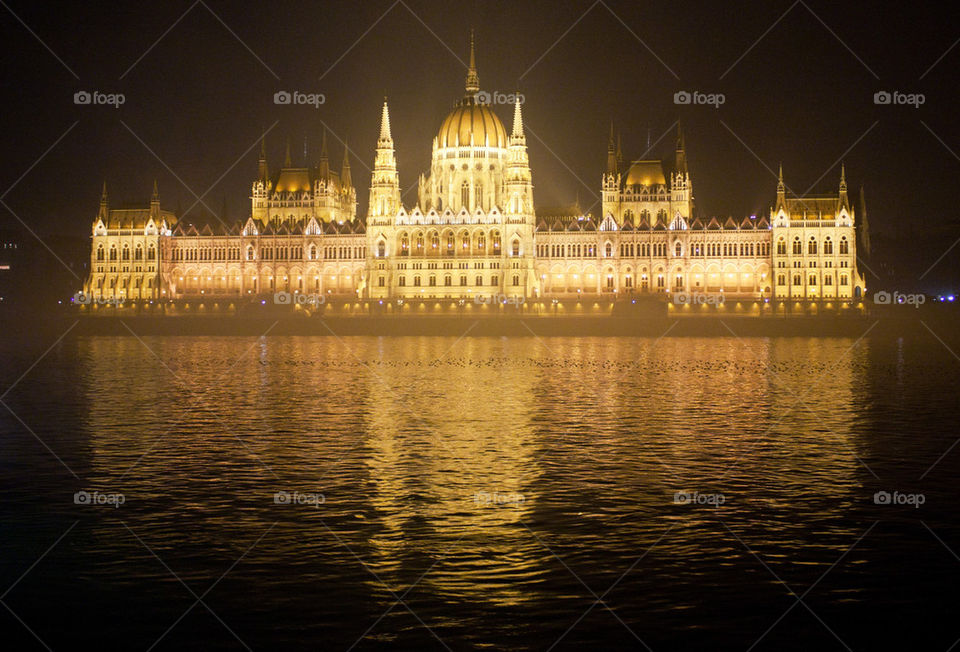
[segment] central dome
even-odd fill
[[[507,133],[500,119],[487,104],[478,103],[476,96],[467,95],[444,120],[438,132],[438,146],[442,148],[446,147],[471,146],[471,135],[473,139],[472,144],[479,147],[487,146],[501,148],[506,148],[508,142]]]

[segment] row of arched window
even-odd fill
[[[438,287],[438,280],[437,276],[431,274],[427,280],[427,287]],[[443,287],[453,287],[453,276],[449,274],[443,276]],[[414,275],[411,280],[413,287],[422,287],[422,277],[419,275]],[[484,276],[477,274],[474,279],[474,285],[480,287],[484,286]],[[465,273],[459,276],[459,286],[464,287],[468,286],[468,277]],[[407,278],[404,274],[397,278],[399,287],[407,287]],[[494,286],[499,286],[499,275],[491,275],[489,285]],[[513,286],[520,286],[520,275],[514,274],[511,280]],[[385,277],[381,276],[378,279],[378,286],[382,287],[385,286]]]
[[[808,255],[817,255],[821,247],[814,235],[806,242],[806,251]],[[827,235],[822,242],[822,254],[831,256],[834,252],[834,244],[831,238]],[[796,236],[792,243],[792,254],[797,255],[803,255],[804,249],[804,245],[800,237]],[[839,243],[839,254],[844,255],[849,254],[849,243],[846,236],[841,236]],[[781,237],[777,243],[777,255],[787,255],[787,245],[785,239]]]
[[[236,260],[240,259],[240,247],[212,247],[184,248],[176,247],[171,252],[171,259],[175,261],[213,261]]]
[[[797,286],[803,285],[803,277],[802,273],[794,273],[792,276],[792,285]],[[777,274],[777,286],[787,286],[787,274]],[[810,274],[807,279],[807,286],[817,286],[818,282],[818,278],[816,274]],[[823,286],[833,286],[833,275],[828,273],[823,276]],[[839,286],[847,286],[849,282],[849,278],[847,274],[839,274]]]
[[[458,236],[451,232],[445,233],[442,237],[436,230],[427,233],[417,232],[410,234],[402,231],[397,237],[397,251],[400,256],[421,255],[425,256],[436,255],[482,255],[487,254],[500,255],[502,239],[499,231],[492,231],[489,235],[481,231],[474,236],[463,230]],[[516,239],[510,243],[510,254],[517,256],[521,254],[520,240]],[[380,242],[377,249],[378,258],[386,255],[386,243]]]
[[[120,260],[125,261],[131,260],[131,249],[128,244],[123,246],[119,253]],[[142,245],[138,244],[133,250],[133,260],[140,261],[144,259],[144,251]],[[104,261],[107,254],[102,244],[96,248],[96,261]],[[109,261],[118,261],[118,250],[115,244],[110,246],[109,253]],[[150,245],[147,250],[147,260],[156,260],[156,251],[154,246]]]

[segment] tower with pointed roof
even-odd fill
[[[394,141],[392,136],[388,103],[385,97],[381,112],[380,127],[372,176],[368,207],[368,231],[375,226],[383,226],[388,225],[399,209],[401,200]]]

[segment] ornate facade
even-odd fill
[[[160,207],[156,186],[148,209],[109,209],[106,186],[92,231],[91,272],[83,293],[97,299],[253,299],[281,293],[376,301],[417,299],[458,300],[493,296],[572,299],[586,296],[613,299],[634,294],[721,293],[725,297],[752,300],[768,298],[811,300],[857,298],[866,290],[856,264],[855,213],[849,202],[843,170],[837,195],[788,198],[781,174],[770,216],[719,219],[697,216],[683,133],[678,135],[674,161],[640,160],[625,165],[610,133],[606,169],[601,178],[602,215],[536,216],[520,100],[515,103],[510,132],[481,94],[472,45],[464,95],[442,123],[433,143],[429,174],[420,176],[418,202],[406,208],[402,203],[388,104],[384,101],[365,220],[359,218],[347,151],[339,174],[330,168],[325,137],[319,163],[294,168],[288,152],[281,170],[271,175],[263,147],[251,193],[251,212],[245,222],[219,228],[188,226]]]

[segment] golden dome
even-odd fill
[[[474,146],[480,147],[485,146],[506,148],[508,143],[507,133],[501,121],[488,105],[479,103],[472,96],[468,96],[456,106],[443,122],[438,133],[438,147],[445,147],[470,146],[472,133]]]
[[[626,180],[626,186],[632,186],[637,185],[644,186],[665,185],[666,182],[661,161],[657,160],[642,160],[633,162],[629,169]]]

